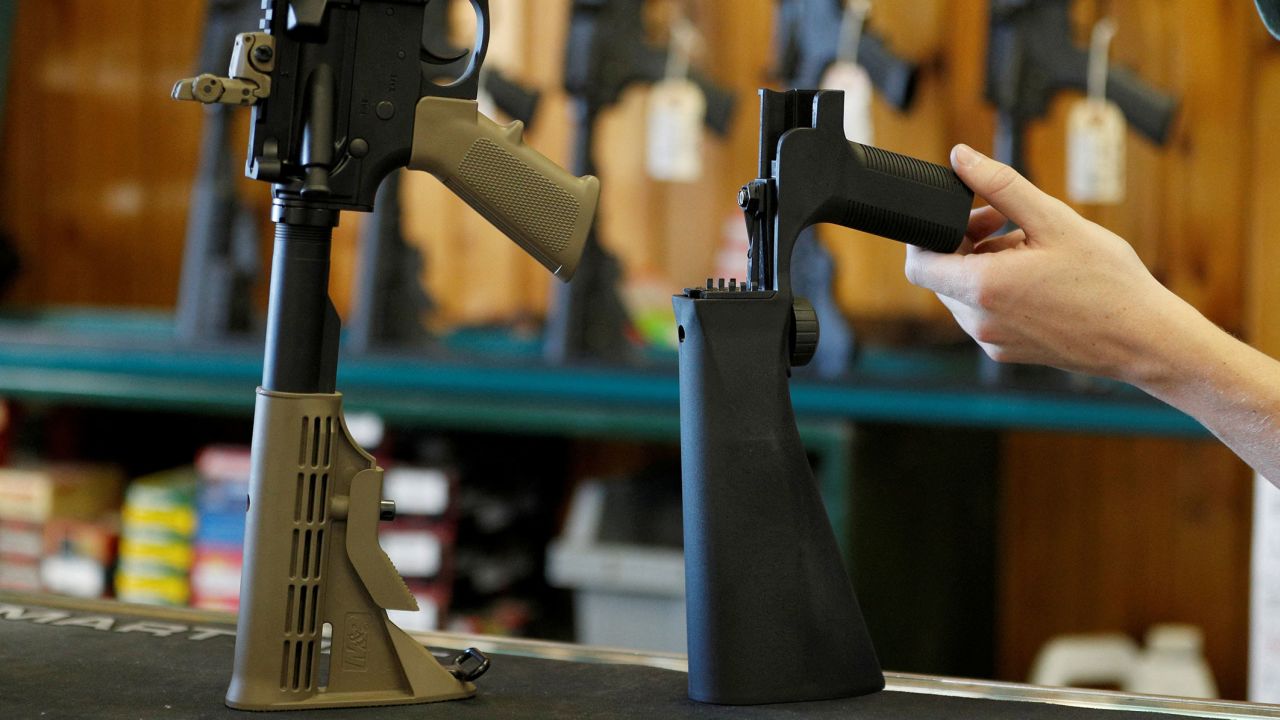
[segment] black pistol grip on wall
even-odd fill
[[[987,47],[985,96],[998,110],[996,157],[1024,174],[1028,171],[1023,145],[1026,123],[1046,115],[1054,97],[1063,90],[1087,91],[1089,58],[1088,49],[1074,43],[1070,0],[990,0],[990,26]],[[1158,144],[1166,144],[1178,107],[1177,98],[1145,82],[1129,69],[1117,64],[1110,64],[1106,77],[1106,96],[1118,106],[1128,122],[1144,137]]]
[[[692,291],[673,300],[682,339],[679,352],[682,469],[690,698],[718,704],[752,704],[822,699],[864,694],[882,689],[884,680],[796,427],[788,387],[791,301],[779,292]]]
[[[540,91],[522,85],[498,70],[488,70],[482,78],[482,88],[493,100],[496,107],[509,118],[521,121],[527,129],[532,127],[541,97]]]
[[[1165,144],[1177,112],[1178,100],[1171,95],[1148,84],[1127,68],[1113,67],[1107,75],[1106,96],[1120,108],[1126,119],[1143,136],[1160,145]]]

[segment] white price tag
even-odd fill
[[[1125,188],[1125,140],[1126,122],[1122,113],[1114,103],[1104,100],[1088,99],[1075,104],[1068,116],[1067,189],[1069,198],[1075,202],[1101,204],[1116,204],[1123,201]]]
[[[702,127],[706,110],[706,99],[696,84],[686,79],[668,78],[653,85],[649,98],[647,158],[648,173],[653,179],[671,182],[692,182],[700,178],[702,171]]]
[[[864,144],[873,144],[874,137],[871,111],[873,86],[867,71],[859,65],[850,62],[838,61],[831,65],[823,77],[821,85],[824,89],[844,91],[844,129],[847,140]]]

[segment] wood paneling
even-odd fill
[[[1034,652],[1053,634],[1121,629],[1138,637],[1152,622],[1183,621],[1200,625],[1206,633],[1207,653],[1225,697],[1245,696],[1251,483],[1249,469],[1218,443],[1011,433],[1004,443],[999,639],[999,671],[1004,678],[1025,680]],[[1181,107],[1168,148],[1157,148],[1130,132],[1128,201],[1121,207],[1078,207],[1085,214],[1127,238],[1160,279],[1228,330],[1242,334],[1248,317],[1275,306],[1257,264],[1252,272],[1258,289],[1252,309],[1243,302],[1250,272],[1246,257],[1274,253],[1275,240],[1249,230],[1267,211],[1256,200],[1261,149],[1250,142],[1250,124],[1274,116],[1280,96],[1263,93],[1256,61],[1271,46],[1250,2],[1138,2],[1080,3],[1075,10],[1085,23],[1104,10],[1116,18],[1119,30],[1113,55],[1145,78],[1181,97]],[[1068,101],[1058,101],[1046,121],[1033,129],[1028,144],[1035,180],[1050,193],[1064,192],[1063,122]]]
[[[1280,356],[1280,134],[1275,132],[1276,108],[1280,108],[1280,45],[1268,41],[1255,67],[1256,93],[1252,119],[1252,149],[1250,161],[1253,194],[1250,219],[1248,280],[1248,332],[1253,344],[1274,356]]]
[[[196,53],[203,3],[156,0],[104,3],[87,0],[54,0],[19,3],[11,48],[12,67],[4,134],[2,227],[14,238],[25,267],[11,298],[23,302],[171,305],[175,297],[187,198],[193,175],[200,111],[166,100],[175,78],[190,74]]]
[[[203,3],[140,0],[108,6],[83,0],[21,4],[13,46],[14,68],[3,165],[3,208],[6,228],[17,238],[28,268],[13,295],[16,301],[171,305],[201,113],[165,100],[173,79],[189,73],[196,50]],[[1131,137],[1129,201],[1120,208],[1081,208],[1131,240],[1160,277],[1230,330],[1244,330],[1243,277],[1252,166],[1247,126],[1254,106],[1253,58],[1266,38],[1248,3],[1141,0],[1117,4],[1083,0],[1076,7],[1082,21],[1109,10],[1121,26],[1115,54],[1143,76],[1181,96],[1184,105],[1169,149]],[[643,178],[645,90],[637,88],[603,119],[598,145],[605,188],[601,217],[602,236],[633,276],[655,277],[676,289],[710,272],[727,223],[736,228],[733,190],[753,175],[756,137],[754,89],[766,81],[771,60],[770,3],[702,0],[690,4],[708,39],[704,60],[715,79],[737,90],[742,100],[729,138],[707,140],[707,176],[692,185],[656,183]],[[909,113],[897,113],[878,100],[873,108],[878,144],[944,163],[949,146],[962,140],[989,150],[992,116],[981,97],[986,20],[985,3],[956,0],[904,0],[876,5],[872,21],[898,51],[923,64],[917,103]],[[489,320],[543,313],[549,281],[540,269],[428,177],[415,174],[406,185],[409,235],[429,252],[426,280],[441,300],[443,322]],[[544,92],[545,99],[529,141],[552,157],[566,162],[570,131],[565,97],[559,88],[568,1],[495,0],[491,62]],[[942,316],[932,297],[901,282],[902,247],[832,228],[823,234],[839,261],[839,298],[850,314],[867,317]],[[1030,132],[1030,164],[1037,181],[1052,193],[1063,191],[1063,100]],[[351,219],[335,253],[335,297],[344,299],[354,258]],[[190,28],[144,35],[143,27]],[[249,184],[246,192],[263,197],[262,189]],[[671,0],[654,0],[659,11]]]
[[[898,112],[877,96],[872,107],[874,145],[946,165],[950,148],[957,140],[954,117],[964,106],[954,105],[945,89],[960,77],[954,68],[948,67],[946,54],[956,34],[951,23],[963,16],[962,22],[986,21],[982,3],[967,3],[954,7],[935,0],[911,0],[907,2],[876,2],[869,22],[886,37],[895,52],[922,65],[914,103],[908,112]],[[822,241],[837,260],[837,298],[847,313],[860,318],[893,319],[908,316],[938,319],[949,317],[932,294],[901,282],[906,247],[850,230],[829,225],[821,230]],[[969,44],[968,51],[980,60],[979,48]]]
[[[1040,433],[1014,433],[1005,439],[1001,518],[998,660],[1001,677],[1025,680],[1036,650],[1054,634],[1122,630],[1139,639],[1153,622],[1188,622],[1200,626],[1206,634],[1206,652],[1225,697],[1244,698],[1251,498],[1251,475],[1241,462],[1219,443],[1127,438],[1106,438]]]

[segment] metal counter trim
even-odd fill
[[[1280,718],[1280,705],[1264,705],[1240,702],[1137,695],[1112,691],[1043,687],[1015,683],[886,672],[887,688],[893,691],[1016,702],[1034,702],[1103,710],[1152,712],[1177,716],[1230,719]],[[683,672],[687,671],[687,658],[681,654],[648,652],[548,641],[441,632],[413,632],[412,636],[425,645],[440,647],[476,647],[484,651],[535,658],[588,663],[637,665]],[[196,624],[235,625],[235,616],[229,613],[183,608],[135,605],[106,600],[91,600],[0,592],[0,603],[35,608],[42,608],[90,613],[138,616]]]

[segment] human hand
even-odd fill
[[[1127,241],[1074,212],[1064,203],[1042,192],[1011,168],[960,144],[952,150],[951,163],[961,179],[991,205],[972,211],[965,241],[955,254],[940,254],[909,246],[905,271],[910,282],[935,292],[967,333],[996,361],[1041,364],[1135,382],[1150,371],[1151,350],[1175,336],[1177,315],[1190,308],[1154,279]],[[1007,218],[1020,227],[1002,234]]]

